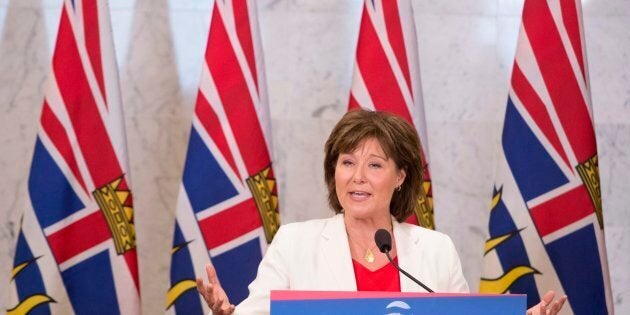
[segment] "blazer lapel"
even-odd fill
[[[327,270],[334,280],[334,286],[335,290],[352,291],[357,291],[356,282],[350,253],[348,240],[343,219],[343,214],[339,214],[329,220],[322,232],[321,237],[322,238],[318,250],[325,259],[327,266]]]

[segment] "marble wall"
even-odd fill
[[[495,160],[523,0],[414,0],[435,198],[437,228],[452,237],[460,253],[466,278],[473,289],[478,286]],[[143,309],[145,314],[161,313],[168,284],[169,259],[175,205],[209,22],[211,0],[111,0],[111,11],[126,120],[135,204]],[[325,137],[346,108],[362,0],[260,0],[259,17],[265,56],[273,128],[274,156],[283,223],[328,216],[321,167]],[[618,314],[630,314],[630,195],[630,55],[630,3],[626,0],[583,0],[589,70],[600,161],[607,246],[614,302]],[[61,0],[0,0],[0,252],[0,284],[8,282],[15,240],[42,99],[42,95],[59,18]],[[0,285],[0,309],[5,308],[6,285]]]

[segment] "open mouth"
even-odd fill
[[[364,199],[370,197],[371,195],[370,193],[362,191],[352,191],[348,193],[350,194],[352,198],[357,199]]]

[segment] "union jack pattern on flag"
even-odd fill
[[[489,223],[489,239],[486,243],[480,291],[487,293],[527,293],[528,306],[536,305],[546,290],[555,290],[557,294],[568,296],[568,305],[564,305],[563,312],[578,314],[612,314],[612,304],[604,237],[598,164],[581,14],[580,0],[559,0],[553,1],[525,0],[505,118]]]
[[[385,1],[381,0],[365,0],[363,8],[349,103],[349,110],[360,108],[390,112],[404,118],[414,126],[418,132],[421,142],[421,154],[425,163],[423,191],[414,215],[409,218],[408,222],[435,229],[434,223],[431,182],[428,164],[428,146],[420,77],[415,27],[412,6],[410,0]]]
[[[57,38],[52,61],[52,70],[45,95],[28,183],[29,202],[24,212],[18,237],[10,288],[9,314],[138,314],[140,310],[135,235],[126,149],[125,130],[107,1],[87,0],[66,0],[63,4]]]
[[[248,295],[247,285],[255,278],[259,262],[280,225],[276,186],[270,158],[270,138],[268,107],[255,0],[215,1],[212,14],[205,58],[178,200],[171,269],[171,286],[167,295],[167,313],[200,314],[210,311],[196,289],[195,277],[206,278],[204,267],[208,262],[212,263],[231,303],[237,304]]]

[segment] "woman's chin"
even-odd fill
[[[383,211],[379,211],[372,209],[374,208],[356,207],[352,207],[354,208],[344,209],[344,212],[347,217],[348,216],[353,219],[373,219],[383,215]]]

